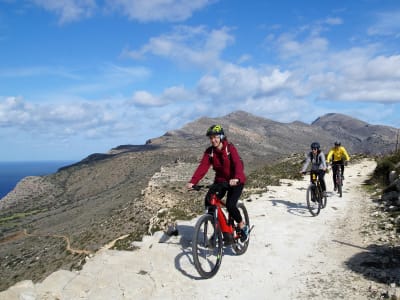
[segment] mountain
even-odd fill
[[[350,151],[362,153],[378,155],[381,154],[389,153],[395,150],[398,137],[399,129],[387,126],[377,125],[372,125],[345,115],[339,114],[328,114],[320,118],[319,118],[312,123],[312,126],[318,126],[334,135],[338,139],[344,142],[346,146],[350,149]]]
[[[0,201],[0,264],[3,270],[0,275],[0,290],[24,278],[38,280],[60,268],[79,268],[85,261],[85,256],[120,236],[129,235],[126,244],[135,239],[140,240],[143,233],[162,229],[175,219],[190,218],[203,210],[203,194],[190,194],[182,188],[190,178],[202,154],[209,143],[204,134],[209,126],[217,123],[222,125],[229,140],[237,146],[244,162],[247,175],[288,155],[309,151],[309,145],[314,141],[319,141],[326,153],[336,140],[340,139],[351,155],[355,153],[366,153],[376,155],[395,150],[398,129],[386,126],[372,125],[348,116],[337,114],[328,114],[320,117],[311,124],[299,122],[283,123],[255,116],[243,111],[237,111],[220,118],[201,118],[178,129],[167,132],[162,136],[150,139],[143,145],[121,145],[112,149],[107,153],[92,154],[76,164],[65,167],[53,174],[39,177],[27,177],[20,182],[15,189]],[[211,171],[206,180],[212,180]]]

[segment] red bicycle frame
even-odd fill
[[[223,202],[215,195],[217,194],[212,194],[211,196],[210,203],[211,205],[216,207],[217,209],[217,213],[218,223],[220,226],[221,232],[229,233],[232,234],[234,233],[234,229],[232,225],[228,223],[227,217],[226,216],[222,210],[221,206],[225,206]]]

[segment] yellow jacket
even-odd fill
[[[334,162],[339,161],[340,161],[343,159],[347,161],[350,160],[350,156],[348,154],[346,150],[343,146],[338,146],[340,147],[332,147],[327,156],[327,162],[331,161],[332,158]]]

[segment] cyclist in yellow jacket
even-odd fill
[[[329,152],[327,156],[327,160],[328,164],[332,159],[332,168],[334,187],[335,192],[337,189],[335,178],[336,177],[337,169],[340,165],[341,169],[342,179],[344,179],[344,167],[350,159],[350,157],[345,148],[342,146],[340,141],[335,141],[334,145]]]

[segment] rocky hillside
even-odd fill
[[[352,152],[357,152],[367,154],[383,154],[395,151],[396,146],[395,146],[399,131],[391,127],[379,125],[372,125],[360,120],[355,119],[341,114],[328,114],[320,118],[319,118],[312,123],[312,126],[317,126],[329,132],[338,139],[344,142],[346,148]]]
[[[122,235],[129,235],[128,239],[118,242],[117,247],[127,248],[131,240],[140,239],[143,233],[168,226],[175,218],[190,217],[202,209],[202,195],[188,193],[182,188],[191,175],[208,142],[204,135],[207,128],[214,123],[222,124],[229,139],[238,147],[245,164],[249,177],[267,165],[294,153],[308,152],[310,142],[318,140],[326,152],[333,141],[339,138],[351,153],[379,154],[391,151],[395,148],[397,129],[384,126],[371,125],[347,116],[332,114],[323,116],[310,125],[300,122],[280,123],[239,111],[220,118],[202,118],[157,138],[149,139],[145,145],[122,145],[112,149],[107,153],[92,154],[78,163],[61,169],[57,173],[40,177],[29,177],[20,182],[15,189],[0,201],[0,264],[2,271],[0,275],[0,289],[4,289],[11,284],[24,279],[40,280],[48,274],[60,268],[78,268],[84,261],[83,257]],[[210,173],[208,180],[213,179]]]

